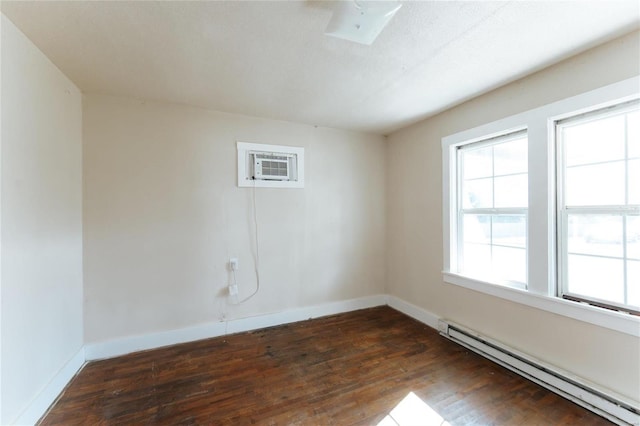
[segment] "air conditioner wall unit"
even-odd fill
[[[289,188],[304,188],[304,148],[298,147],[241,142],[237,142],[238,182],[238,187],[266,187]]]

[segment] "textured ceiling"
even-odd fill
[[[372,46],[360,45],[323,35],[332,12],[332,2],[310,1],[217,1],[205,2],[169,1],[90,1],[56,2],[1,1],[0,8],[83,92],[121,95],[187,104],[222,111],[339,128],[386,134],[589,48],[638,28],[640,19],[640,2],[634,1],[560,2],[515,1],[509,2],[407,1]]]

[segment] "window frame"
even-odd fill
[[[640,338],[640,317],[558,297],[558,281],[556,267],[558,237],[556,219],[556,174],[555,123],[564,119],[640,98],[640,77],[634,77],[619,82],[466,130],[442,138],[443,216],[443,279],[445,283],[456,285],[496,297],[625,333]],[[527,290],[497,285],[457,273],[457,191],[452,192],[457,186],[457,146],[480,141],[517,131],[527,129],[529,145],[528,158],[529,195],[527,229]]]
[[[587,303],[607,309],[630,313],[636,315],[640,313],[635,306],[608,301],[597,298],[570,292],[568,288],[568,221],[569,211],[573,211],[577,214],[612,214],[624,216],[640,214],[640,206],[626,204],[622,205],[580,206],[573,206],[567,207],[565,203],[566,191],[566,178],[565,147],[561,134],[563,127],[567,125],[577,125],[622,114],[626,112],[635,111],[640,107],[640,98],[618,103],[602,108],[596,109],[559,120],[554,121],[554,135],[556,146],[556,177],[557,263],[558,267],[557,286],[557,296],[565,299],[583,303]],[[629,182],[628,163],[625,167],[625,200],[628,196],[627,189]],[[627,284],[627,277],[625,272],[625,293]],[[623,257],[623,261],[627,261],[626,251]],[[625,153],[625,163],[628,159]],[[625,139],[625,144],[629,142]]]

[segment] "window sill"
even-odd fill
[[[533,293],[523,290],[484,282],[455,273],[443,271],[443,278],[445,282],[521,304],[592,324],[637,337],[640,337],[640,318],[627,314],[596,307],[586,304]]]

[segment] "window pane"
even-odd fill
[[[527,174],[523,175],[514,175],[495,178],[495,208],[514,207],[526,207],[528,204],[528,187]]]
[[[619,215],[569,215],[568,222],[568,248],[570,253],[576,253],[623,257],[623,217]]]
[[[628,304],[636,307],[640,307],[640,261],[627,261],[627,278],[628,282],[627,295]]]
[[[627,216],[627,257],[633,259],[640,260],[640,216]]]
[[[563,131],[563,139],[565,147],[566,165],[569,166],[607,161],[625,159],[625,126],[624,115],[620,115],[612,117],[579,124],[573,126],[565,127]]]
[[[627,122],[628,154],[629,158],[640,158],[640,110],[634,112],[627,115]]]
[[[480,149],[466,149],[462,151],[463,159],[463,178],[464,180],[482,177],[487,177],[492,176],[493,172],[492,157],[492,147],[488,146]]]
[[[491,245],[467,243],[465,242],[463,250],[464,264],[462,273],[476,277],[489,277],[491,269]]]
[[[526,282],[526,250],[518,248],[510,248],[497,246],[493,246],[492,261],[492,271],[495,278],[499,280],[504,280],[522,282],[522,283]]]
[[[631,215],[627,210],[618,206],[640,204],[640,110],[622,112],[617,115],[576,124],[569,123],[562,127],[562,139],[564,158],[564,189],[564,200],[567,219],[565,254],[567,261],[565,274],[568,280],[565,286],[568,292],[587,298],[623,306],[630,303],[630,297],[637,304],[640,297],[640,278],[637,266],[640,262],[640,217]],[[607,214],[594,214],[592,207],[606,207]],[[603,114],[612,114],[610,109]],[[588,214],[577,214],[582,211]]]
[[[485,178],[481,179],[477,179],[463,182],[463,208],[488,208],[493,207],[493,191],[492,186],[493,182],[493,178]]]
[[[464,248],[463,257],[463,273],[477,277],[481,277],[493,281],[509,281],[526,282],[526,217],[522,215],[476,215],[466,214],[463,220],[463,244]],[[492,240],[493,245],[489,244]]]
[[[469,215],[464,215],[463,224],[463,241],[466,243],[475,243],[490,244],[491,240],[491,220],[489,215]]]
[[[506,216],[501,215],[499,216],[493,216],[492,221],[493,236],[492,243],[494,244],[525,248],[526,246],[526,235],[527,229],[525,216],[521,215],[514,215]]]
[[[528,160],[528,152],[527,137],[508,142],[499,144],[494,146],[494,172],[496,176],[501,175],[519,173],[526,173],[528,170],[527,158]]]
[[[624,161],[594,165],[573,167],[566,169],[566,180],[565,184],[566,190],[566,206],[573,206],[602,205],[621,205],[625,204],[625,178]]]
[[[613,259],[579,255],[569,255],[568,264],[568,289],[570,293],[586,296],[620,304],[624,303],[624,261],[621,259]]]
[[[526,245],[527,237],[526,214],[500,214],[503,208],[526,208],[528,202],[527,151],[528,147],[526,136],[509,140],[512,136],[506,136],[503,142],[497,141],[492,145],[475,149],[473,144],[459,150],[459,164],[462,168],[461,199],[462,205],[459,211],[461,222],[461,246],[460,273],[491,282],[515,281],[524,283],[526,279]],[[468,214],[466,209],[495,209],[494,214]]]
[[[629,204],[640,204],[640,160],[632,160],[628,162],[628,174],[629,200],[628,198]]]

